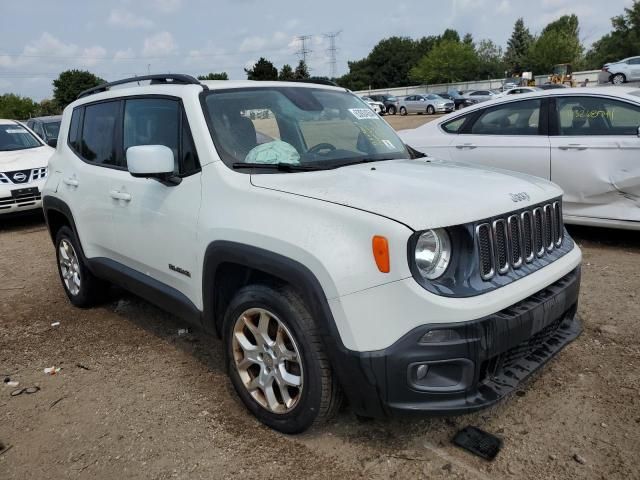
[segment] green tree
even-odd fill
[[[502,48],[498,46],[488,39],[479,41],[476,47],[477,63],[477,72],[476,76],[478,79],[491,78],[502,78],[506,69],[507,69],[503,56]]]
[[[426,37],[416,40],[405,37],[391,37],[382,40],[375,46],[366,58],[360,60],[348,62],[349,73],[335,80],[340,85],[353,90],[361,90],[369,87],[376,88],[388,88],[412,85],[409,76],[409,70],[417,63],[420,58],[429,52],[437,42],[438,37]]]
[[[456,30],[452,29],[446,29],[443,33],[440,38],[441,41],[447,41],[460,42],[460,38],[459,34]]]
[[[37,115],[38,113],[38,104],[28,97],[23,97],[13,94],[5,94],[0,97],[0,118],[14,119],[19,120],[24,120]]]
[[[294,78],[297,80],[309,79],[310,77],[309,73],[308,68],[304,60],[300,60],[294,72]]]
[[[45,99],[40,102],[38,109],[38,116],[46,116],[57,115],[61,114],[62,110],[55,100]]]
[[[295,78],[293,69],[292,68],[289,64],[285,64],[281,69],[279,74],[278,76],[278,80],[283,81],[291,81]]]
[[[514,74],[519,74],[523,71],[527,71],[529,67],[529,51],[534,39],[528,28],[525,27],[523,19],[520,18],[516,20],[512,34],[507,44],[507,48],[505,52],[504,59],[509,71]]]
[[[550,73],[554,65],[560,63],[570,63],[577,66],[582,58],[583,48],[579,38],[579,23],[576,15],[564,15],[546,26],[535,40],[529,51],[529,63],[532,70],[538,74]]]
[[[640,44],[640,0],[635,0],[631,6],[624,9],[624,13],[611,19],[613,30],[611,33],[605,35],[595,42],[585,56],[585,61],[586,67],[594,69],[600,68],[606,63],[616,61],[631,56],[638,55]]]
[[[462,43],[472,46],[474,46],[474,42],[472,34],[468,33],[463,37]]]
[[[478,61],[477,56],[474,50],[470,45],[451,40],[442,40],[426,55],[410,70],[410,78],[416,82],[429,83],[454,82],[472,79],[477,68]]]
[[[60,74],[58,78],[53,81],[53,96],[56,103],[62,108],[66,107],[70,103],[77,99],[78,95],[84,90],[97,86],[106,82],[89,71],[75,70],[66,70]]]
[[[245,72],[249,80],[261,80],[265,81],[278,79],[278,72],[276,67],[269,61],[262,56],[250,70],[245,68]]]
[[[213,72],[205,75],[201,75],[196,78],[199,80],[229,80],[227,72],[213,73]]]

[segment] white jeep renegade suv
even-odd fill
[[[72,303],[83,308],[96,302],[110,281],[222,337],[231,380],[246,407],[267,425],[284,432],[299,432],[334,414],[344,396],[357,415],[376,417],[402,412],[461,413],[485,407],[501,399],[581,332],[576,313],[580,276],[581,252],[562,227],[561,191],[550,182],[530,176],[420,158],[362,100],[343,88],[314,84],[238,81],[200,82],[186,75],[162,75],[123,80],[89,90],[65,109],[57,148],[52,160],[42,200],[64,288]]]

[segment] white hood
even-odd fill
[[[562,192],[555,184],[533,176],[495,169],[479,168],[460,163],[446,162],[429,158],[412,160],[396,160],[355,165],[324,171],[297,173],[252,175],[251,180],[253,185],[339,204],[375,213],[398,221],[415,230],[448,226],[466,223],[498,215],[560,196]],[[515,203],[510,194],[524,193],[528,194],[529,200]]]
[[[39,147],[10,151],[0,151],[0,172],[4,172],[44,167],[48,165],[49,158],[51,157],[55,150],[48,146],[43,145]]]

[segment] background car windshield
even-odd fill
[[[320,168],[352,163],[359,160],[376,160],[409,158],[409,154],[404,144],[389,125],[385,122],[361,99],[352,94],[341,91],[304,87],[267,87],[260,88],[214,91],[207,94],[204,104],[214,142],[224,162],[229,165],[240,162],[273,164],[284,163],[316,166]]]
[[[58,136],[59,131],[60,127],[60,123],[59,121],[57,122],[51,122],[45,123],[43,124],[45,132],[48,138],[57,138]]]
[[[16,124],[4,124],[0,126],[0,151],[7,151],[27,149],[41,146],[41,144],[33,135],[20,125]]]

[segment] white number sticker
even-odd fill
[[[370,109],[368,108],[354,108],[348,110],[358,119],[377,119],[378,115]]]
[[[21,128],[14,128],[5,130],[6,132],[6,133],[12,134],[17,133],[27,133],[27,131],[25,129]]]

